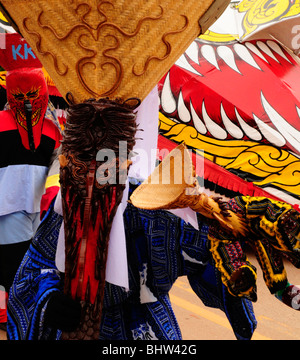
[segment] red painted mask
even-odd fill
[[[42,65],[25,40],[17,33],[11,34],[0,34],[0,43],[6,44],[0,51],[0,65],[7,71],[6,76],[6,81],[7,99],[19,130],[24,147],[33,151],[39,146],[41,137],[44,117],[47,108],[48,100],[48,87],[42,69]]]
[[[6,80],[7,92],[7,98],[14,117],[17,123],[18,129],[20,133],[24,147],[33,150],[39,146],[40,142],[44,117],[47,108],[48,100],[48,89],[42,69],[27,68],[23,68],[7,72]],[[30,119],[31,121],[31,125],[26,123]],[[26,111],[25,104],[27,104],[27,109]],[[30,142],[34,142],[31,145]]]

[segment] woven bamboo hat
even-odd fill
[[[186,146],[182,143],[172,150],[154,170],[151,174],[133,193],[130,198],[131,203],[136,207],[151,210],[180,208],[181,206],[179,200],[186,193],[188,189],[196,189],[196,181],[194,169],[191,157]],[[183,207],[186,207],[185,203]]]
[[[196,37],[208,28],[226,8],[231,0],[137,0],[131,1],[115,0],[0,0],[1,10],[13,25],[28,42],[50,75],[63,97],[71,90],[76,103],[92,97],[97,98],[105,97],[125,99],[135,97],[143,100],[155,85]]]

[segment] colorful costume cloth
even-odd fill
[[[14,119],[10,109],[0,112],[1,123],[0,128],[0,204],[0,284],[8,291],[18,267],[38,226],[40,219],[40,203],[45,187],[45,183],[51,159],[55,150],[59,145],[59,141],[61,137],[59,130],[52,120],[45,119],[39,147],[33,152],[24,148]],[[5,309],[0,309],[0,322],[6,322]]]
[[[0,161],[0,188],[6,190],[0,192],[0,216],[24,210],[30,213],[39,213],[40,209],[40,203],[44,190],[45,182],[51,158],[55,149],[58,148],[61,137],[59,130],[51,120],[45,119],[41,136],[40,144],[36,150],[32,152],[24,147],[14,118],[10,109],[0,112],[1,123],[0,128],[0,150],[1,154]]]
[[[0,216],[22,211],[26,211],[29,214],[36,214],[40,212],[40,203],[45,187],[45,182],[49,165],[55,149],[59,147],[61,138],[60,128],[49,99],[47,83],[42,69],[42,65],[24,39],[18,33],[12,34],[1,34],[1,41],[5,42],[6,47],[0,51],[0,65],[6,69],[6,90],[8,103],[0,114],[0,190]],[[2,238],[0,244],[9,243],[17,241]],[[29,240],[31,237],[18,240],[19,241]],[[20,53],[24,50],[24,56]]]
[[[218,225],[210,227],[209,238],[210,248],[217,267],[222,274],[222,278],[224,283],[232,294],[239,296],[249,296],[252,300],[256,300],[256,269],[248,260],[241,246],[241,241],[245,242],[253,249],[262,269],[265,282],[271,293],[274,294],[285,289],[288,285],[287,275],[284,267],[283,258],[289,260],[296,268],[300,268],[300,213],[294,209],[292,205],[262,197],[238,196],[228,201],[228,208],[236,213],[241,215],[246,220],[251,231],[246,238],[241,237],[233,240],[231,236],[220,228]],[[237,274],[240,270],[244,271],[243,277],[237,287],[235,283],[238,277]]]
[[[0,284],[8,291],[12,283],[15,274],[22,259],[39,224],[40,218],[40,202],[45,189],[45,183],[50,163],[55,150],[60,146],[61,134],[58,122],[55,118],[48,101],[48,90],[41,64],[25,41],[17,34],[0,34],[5,41],[6,47],[0,51],[0,64],[6,69],[6,90],[8,103],[4,110],[0,112],[0,234]],[[6,322],[5,309],[0,309],[0,322]],[[26,50],[26,56],[20,53],[21,49]]]
[[[207,248],[207,240],[208,226],[199,221],[199,232],[171,213],[163,210],[156,211],[140,210],[129,203],[124,213],[124,222],[127,246],[129,279],[129,291],[106,282],[103,311],[99,338],[103,340],[130,339],[181,339],[181,332],[172,309],[168,294],[176,279],[180,276],[187,275],[192,288],[206,306],[218,308],[224,311],[238,339],[250,339],[256,327],[256,322],[251,302],[246,299],[235,297],[229,294],[226,288],[222,283],[220,275],[211,261],[211,256]],[[8,309],[8,339],[59,339],[61,332],[45,327],[43,322],[48,299],[52,292],[63,290],[63,274],[58,271],[55,265],[55,256],[58,236],[63,217],[54,212],[52,205],[43,220],[19,268],[9,296]]]

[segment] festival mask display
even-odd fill
[[[136,108],[150,92],[160,79],[195,38],[212,24],[228,5],[229,0],[146,0],[139,0],[132,2],[121,0],[99,1],[84,1],[77,0],[68,2],[40,0],[30,2],[23,0],[0,1],[1,9],[32,47],[55,83],[60,93],[70,104],[62,145],[60,181],[64,216],[66,256],[65,293],[82,303],[82,322],[74,333],[63,333],[62,339],[98,339],[99,335],[105,280],[106,257],[111,225],[117,208],[121,201],[126,182],[120,180],[120,175],[127,177],[127,170],[130,163],[126,156],[132,149],[135,142],[136,120]],[[108,161],[96,158],[99,151],[105,149],[114,154]],[[126,152],[119,157],[119,146],[123,140],[127,145]],[[98,169],[107,166],[103,173]]]

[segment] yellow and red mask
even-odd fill
[[[29,150],[34,151],[39,146],[41,138],[44,118],[48,104],[49,95],[46,80],[42,69],[42,65],[24,39],[18,34],[0,34],[5,37],[5,48],[0,50],[0,63],[6,71],[6,82],[7,100],[13,116],[16,122],[24,147]]]

